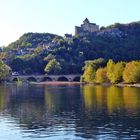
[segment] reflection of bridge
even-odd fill
[[[78,81],[79,83],[80,79],[81,74],[80,76],[80,74],[75,74],[77,75],[25,75],[11,76],[8,78],[8,81],[12,81],[10,82],[15,81],[32,81],[36,82],[51,81],[67,81],[71,82],[74,81]]]

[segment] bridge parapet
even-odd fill
[[[38,82],[45,81],[70,81],[68,82],[76,81],[80,81],[80,80],[81,75],[79,74],[73,75],[75,74],[71,75],[23,75],[11,76],[7,79],[12,82],[13,81],[34,81]]]

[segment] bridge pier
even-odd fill
[[[68,78],[68,81],[71,82],[74,80],[72,78]]]
[[[53,76],[52,81],[58,81],[58,77],[54,77]]]

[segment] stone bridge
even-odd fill
[[[75,81],[79,82],[80,80],[80,76],[82,75],[78,74],[75,74],[77,75],[22,75],[12,76],[8,77],[8,78],[7,80],[11,82],[14,81],[22,81],[24,82],[29,81],[38,82],[53,81],[66,81],[71,82]]]

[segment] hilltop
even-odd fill
[[[1,52],[1,58],[11,67],[13,71],[17,71],[20,73],[28,74],[29,73],[44,73],[44,67],[48,64],[52,65],[50,61],[55,59],[56,64],[59,64],[60,68],[57,74],[61,73],[65,74],[74,73],[82,73],[82,68],[85,60],[91,60],[99,58],[104,58],[106,61],[112,58],[115,62],[119,61],[123,61],[140,60],[140,22],[134,22],[127,24],[122,24],[118,23],[105,27],[101,27],[100,30],[90,34],[86,34],[82,36],[77,35],[73,36],[67,34],[65,37],[62,37],[54,34],[44,33],[27,33],[22,36],[16,41],[10,44],[5,48]],[[49,73],[55,74],[51,67]]]

